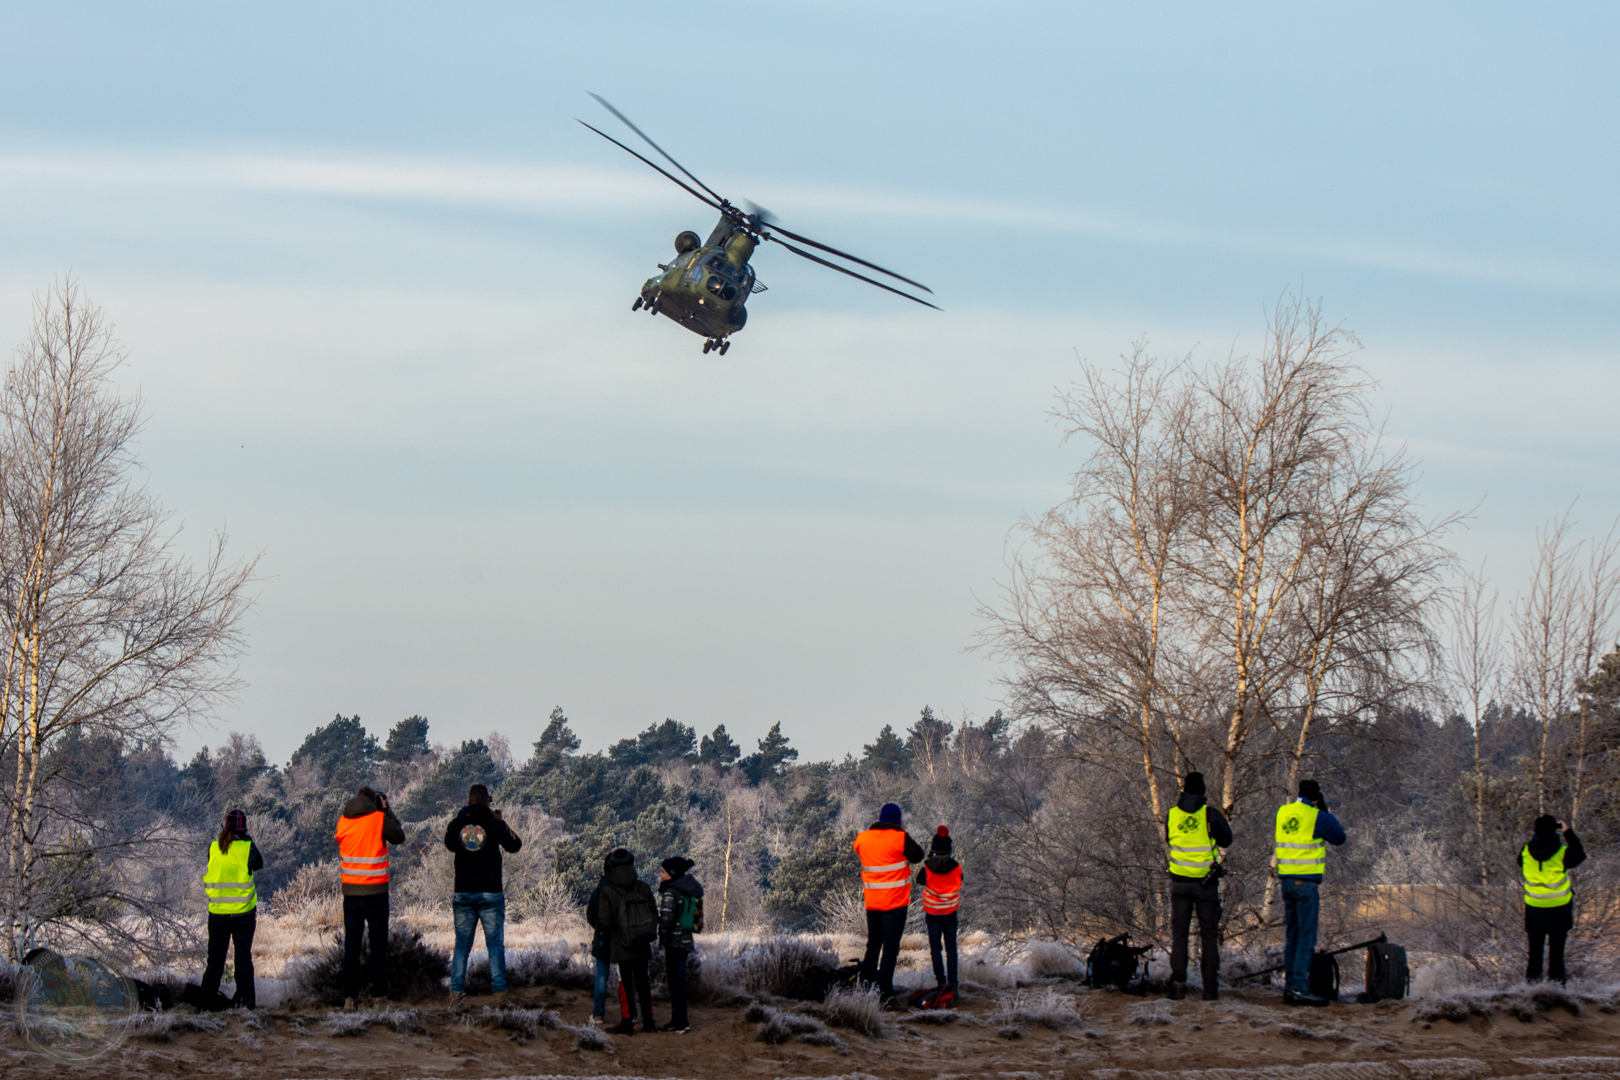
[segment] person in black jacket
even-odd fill
[[[450,992],[452,1003],[458,1005],[464,1000],[465,973],[477,926],[482,922],[493,992],[498,1003],[504,997],[506,986],[504,943],[505,907],[500,850],[516,853],[521,847],[522,840],[489,806],[490,798],[487,788],[482,784],[470,787],[468,803],[448,824],[443,843],[455,854],[455,875],[452,905],[456,938],[451,970]]]
[[[1189,956],[1190,923],[1195,913],[1199,922],[1202,993],[1203,1000],[1218,1000],[1219,950],[1219,926],[1222,910],[1219,888],[1219,857],[1210,851],[1211,866],[1205,876],[1194,878],[1171,873],[1171,947],[1169,996],[1176,1001],[1184,998]],[[1196,815],[1201,808],[1205,809],[1204,821],[1209,839],[1218,849],[1230,848],[1234,838],[1230,824],[1216,807],[1207,803],[1205,778],[1198,772],[1189,772],[1183,782],[1183,791],[1175,807],[1183,815]],[[1175,839],[1167,819],[1166,836],[1172,843]]]
[[[703,931],[703,887],[689,872],[694,864],[692,860],[677,856],[664,860],[661,865],[658,903],[660,940],[665,950],[665,963],[671,1003],[671,1021],[660,1029],[667,1032],[684,1033],[690,1029],[688,1010],[686,969],[688,957],[694,949],[693,933]],[[682,918],[690,911],[690,918]]]
[[[627,849],[617,848],[607,856],[603,883],[599,888],[596,907],[597,927],[608,943],[610,960],[617,965],[623,992],[638,1003],[644,1031],[650,1033],[658,1031],[652,1009],[649,965],[652,940],[656,939],[657,907],[651,888],[637,877],[633,855]],[[633,1020],[626,1018],[615,1030],[619,1034],[632,1035],[636,1032]],[[625,925],[628,917],[649,930],[644,939],[638,939],[638,925]]]
[[[1549,868],[1548,861],[1561,854],[1562,885],[1537,880],[1538,892],[1549,893],[1562,891],[1562,902],[1550,906],[1525,904],[1525,924],[1528,940],[1527,982],[1536,982],[1542,978],[1544,944],[1547,951],[1547,977],[1560,982],[1566,981],[1565,948],[1568,935],[1573,928],[1573,894],[1567,873],[1585,861],[1586,855],[1582,841],[1564,823],[1548,814],[1535,819],[1532,836],[1521,852],[1522,873],[1528,897],[1533,886],[1529,872],[1533,863],[1537,879],[1555,879],[1559,876],[1557,862]]]

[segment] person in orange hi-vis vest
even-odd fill
[[[940,824],[930,844],[930,849],[916,880],[923,888],[923,906],[932,964],[937,987],[949,986],[953,991],[958,987],[958,965],[957,942],[958,914],[962,885],[962,866],[952,857],[953,843],[947,827]]]
[[[875,984],[885,999],[894,997],[893,975],[910,900],[910,865],[924,860],[924,851],[903,829],[901,807],[887,802],[881,808],[878,821],[856,836],[853,847],[860,861],[867,921],[868,940],[859,975],[866,984]]]
[[[374,1003],[387,1004],[386,956],[389,912],[389,844],[401,844],[406,839],[401,824],[390,808],[387,796],[364,786],[345,805],[334,835],[339,848],[344,918],[344,952],[342,972],[346,1011],[356,1008],[360,984],[359,963],[363,931],[369,939],[368,962],[369,983]]]

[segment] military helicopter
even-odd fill
[[[870,269],[932,294],[929,287],[872,263],[787,230],[765,209],[745,201],[746,211],[717,194],[672,157],[608,101],[593,92],[592,96],[695,185],[697,189],[620,141],[581,119],[580,123],[648,165],[703,202],[720,211],[720,219],[705,241],[692,231],[682,231],[675,239],[676,258],[667,264],[657,264],[662,275],[646,280],[631,310],[662,314],[704,338],[703,353],[727,354],[731,335],[747,325],[746,302],[750,295],[767,291],[757,279],[749,260],[760,242],[774,242],[799,256],[939,311],[932,303],[823,258],[783,240],[784,236],[816,249]]]

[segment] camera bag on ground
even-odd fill
[[[924,1010],[947,1009],[954,1007],[956,996],[956,988],[946,985],[919,991],[912,996],[910,1002],[912,1008]]]
[[[181,990],[181,1003],[191,1005],[200,1012],[219,1012],[231,1008],[233,1001],[217,991],[210,995],[205,994],[201,986],[197,984],[188,984]]]
[[[1308,988],[1310,993],[1331,1001],[1339,1000],[1340,972],[1336,957],[1332,954],[1318,952],[1312,956],[1309,969]]]
[[[1085,985],[1094,988],[1112,987],[1125,990],[1137,973],[1141,956],[1150,950],[1150,946],[1134,947],[1129,945],[1129,935],[1124,933],[1114,937],[1099,940],[1087,959]]]
[[[1386,943],[1368,945],[1366,968],[1366,990],[1357,1000],[1368,1003],[1384,1000],[1397,1000],[1406,998],[1410,987],[1410,976],[1406,952],[1403,946]]]

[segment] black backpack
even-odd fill
[[[1149,951],[1150,946],[1134,947],[1128,945],[1130,935],[1123,933],[1115,937],[1100,939],[1093,948],[1087,960],[1085,985],[1094,988],[1113,987],[1124,990],[1137,974],[1141,955]]]
[[[1410,975],[1405,947],[1387,943],[1378,943],[1368,946],[1366,968],[1366,990],[1358,999],[1366,1003],[1384,1000],[1397,1000],[1406,998],[1410,987]]]
[[[615,931],[622,946],[632,948],[649,945],[658,938],[658,915],[649,891],[644,884],[638,882],[620,893],[616,911]]]
[[[1308,989],[1310,993],[1331,1001],[1339,1001],[1339,988],[1340,972],[1336,957],[1330,954],[1318,952],[1311,957],[1308,980]]]

